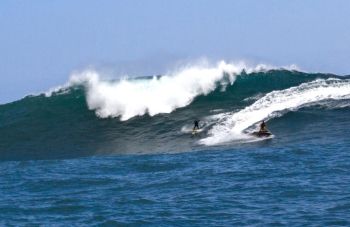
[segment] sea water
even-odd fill
[[[192,69],[182,78],[183,72],[163,78],[159,77],[117,81],[102,81],[96,76],[74,79],[74,82],[49,94],[29,96],[15,102],[0,106],[0,226],[34,225],[55,226],[67,225],[138,226],[142,225],[165,226],[231,226],[254,225],[321,226],[350,225],[350,144],[350,83],[349,78],[326,74],[311,74],[287,70],[264,70],[236,72],[227,65],[212,69]],[[257,138],[249,135],[259,127],[261,120],[266,120],[268,129],[274,134],[274,138]],[[170,85],[182,87],[183,81],[193,73],[199,73],[204,79],[198,75],[189,81],[195,86],[169,92]],[[195,136],[191,134],[193,120],[200,120],[203,131]],[[122,94],[127,89],[136,87],[140,94]],[[153,102],[163,92],[164,96]],[[136,96],[128,100],[127,95]]]

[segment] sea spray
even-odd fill
[[[220,86],[223,93],[226,87],[233,84],[237,75],[243,71],[249,73],[267,70],[277,67],[261,64],[251,67],[242,62],[231,64],[221,61],[214,66],[207,64],[189,66],[160,77],[155,76],[151,79],[136,79],[138,80],[123,79],[116,81],[106,81],[102,80],[98,72],[89,70],[84,72],[72,75],[69,84],[84,84],[86,87],[86,97],[88,106],[90,110],[95,110],[97,116],[102,118],[111,117],[119,117],[124,121],[136,116],[140,116],[146,114],[153,116],[160,113],[170,113],[174,110],[188,105],[193,101],[195,97],[202,95],[207,95]],[[286,68],[294,69],[297,67],[293,65]]]

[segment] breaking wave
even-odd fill
[[[119,117],[123,121],[127,120],[133,117],[148,114],[151,116],[162,113],[170,113],[174,110],[188,105],[193,101],[195,97],[202,95],[207,95],[220,86],[221,91],[225,91],[226,87],[233,84],[237,75],[241,74],[243,70],[247,73],[269,70],[274,67],[262,64],[252,67],[247,66],[244,62],[233,64],[229,64],[222,61],[211,67],[208,63],[204,63],[194,66],[189,66],[162,76],[155,76],[151,78],[137,79],[132,80],[128,79],[122,79],[114,82],[102,80],[98,72],[94,71],[85,71],[81,73],[72,74],[68,87],[74,85],[82,85],[86,87],[86,98],[88,106],[90,110],[95,110],[97,116],[102,118],[111,117]],[[296,66],[292,65],[285,68],[292,69],[296,69]]]
[[[318,73],[307,73],[294,70],[295,66],[280,68],[264,65],[250,67],[243,63],[233,64],[220,62],[214,65],[204,64],[187,67],[160,76],[114,80],[105,80],[98,72],[90,70],[73,74],[66,85],[53,89],[42,95],[28,96],[18,101],[0,106],[0,135],[0,148],[1,160],[69,158],[103,154],[119,154],[169,152],[179,152],[195,150],[204,150],[213,145],[224,146],[231,143],[242,144],[258,140],[249,135],[251,131],[256,130],[257,123],[264,119],[269,121],[268,126],[278,139],[288,132],[290,113],[297,113],[301,116],[293,120],[293,125],[300,127],[321,118],[323,113],[330,111],[333,120],[344,111],[347,117],[350,104],[350,77]],[[191,135],[192,124],[195,119],[200,120],[201,132],[195,136]],[[314,116],[310,119],[306,117],[305,109],[310,110]],[[307,134],[301,132],[297,135],[307,139]],[[283,122],[275,126],[279,118]],[[320,124],[327,124],[322,120]]]

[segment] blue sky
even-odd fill
[[[330,72],[340,74],[350,74],[350,1],[344,0],[315,1],[311,0],[211,0],[178,0],[174,1],[162,0],[109,0],[94,1],[86,0],[35,0],[31,1],[3,0],[0,3],[0,103],[12,101],[31,93],[35,93],[65,83],[72,71],[83,69],[90,66],[113,71],[117,75],[124,73],[139,75],[162,74],[170,66],[176,62],[204,57],[215,60],[223,59],[228,61],[243,59],[250,61],[281,65],[296,64],[307,71]]]

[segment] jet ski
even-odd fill
[[[250,134],[257,137],[268,137],[273,135],[272,133],[267,130],[263,131],[257,131]]]

